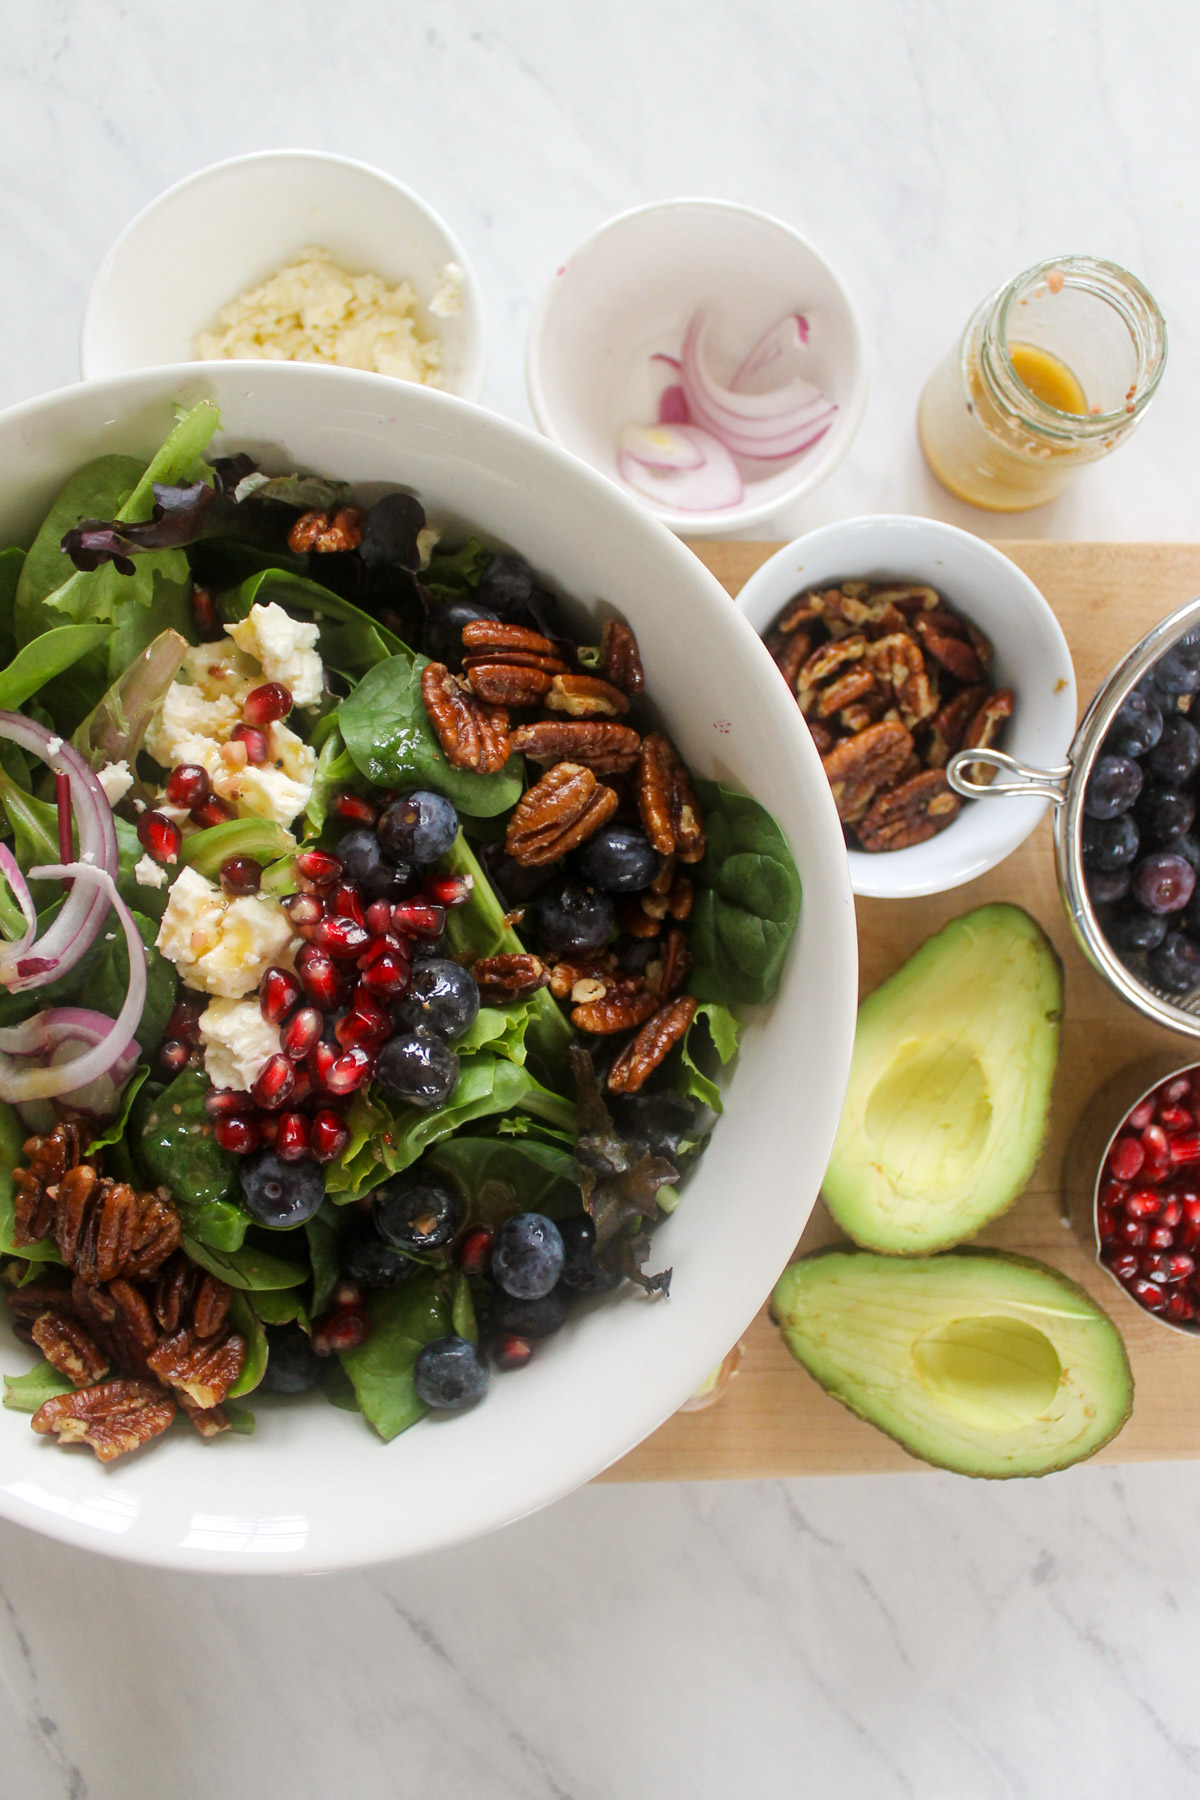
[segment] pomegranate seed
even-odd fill
[[[1137,1252],[1130,1250],[1116,1250],[1105,1258],[1107,1265],[1120,1279],[1128,1281],[1135,1277],[1138,1272],[1139,1258]]]
[[[225,892],[235,896],[244,896],[257,893],[260,889],[263,870],[261,864],[253,857],[247,855],[231,856],[221,863],[219,870],[220,885]]]
[[[1182,1106],[1161,1106],[1159,1110],[1158,1123],[1169,1133],[1189,1129],[1193,1124],[1192,1113]]]
[[[329,1310],[334,1311],[346,1306],[356,1306],[361,1307],[364,1303],[362,1290],[358,1282],[342,1273],[338,1279],[331,1293]]]
[[[1139,1257],[1139,1272],[1143,1277],[1161,1284],[1166,1284],[1169,1277],[1170,1259],[1160,1252],[1146,1250]]]
[[[338,1060],[337,1051],[323,1039],[318,1039],[309,1052],[307,1063],[310,1076],[316,1088],[326,1088],[327,1078],[334,1064]]]
[[[1158,1225],[1150,1230],[1148,1242],[1151,1249],[1156,1250],[1166,1250],[1172,1247],[1175,1240],[1173,1230],[1165,1225]]]
[[[1163,1099],[1167,1104],[1174,1105],[1179,1103],[1189,1097],[1192,1087],[1191,1079],[1186,1075],[1176,1078],[1164,1087],[1162,1094]]]
[[[316,925],[313,940],[319,947],[326,950],[337,959],[352,960],[360,955],[370,941],[370,935],[364,926],[352,919],[325,916]]]
[[[1115,1230],[1116,1220],[1115,1214],[1107,1209],[1101,1207],[1097,1209],[1096,1224],[1097,1234],[1102,1243],[1111,1238]]]
[[[314,1115],[310,1131],[310,1147],[313,1157],[320,1163],[326,1163],[335,1159],[345,1147],[350,1137],[349,1129],[338,1115],[323,1108]]]
[[[274,1147],[278,1128],[279,1114],[272,1111],[261,1111],[256,1116],[256,1121],[261,1141],[265,1147]]]
[[[244,746],[247,762],[252,765],[261,766],[269,760],[270,746],[267,734],[256,726],[239,723],[230,734],[231,741],[240,743]]]
[[[179,1074],[187,1067],[190,1053],[187,1045],[177,1040],[167,1040],[162,1043],[159,1053],[159,1061],[164,1070],[172,1075]]]
[[[209,829],[226,822],[236,817],[236,810],[229,802],[214,796],[192,808],[190,816],[193,822],[202,829]]]
[[[1161,1216],[1160,1222],[1162,1226],[1173,1230],[1180,1223],[1182,1216],[1182,1205],[1178,1199],[1172,1198],[1168,1202]]]
[[[1138,1301],[1149,1310],[1156,1312],[1163,1310],[1167,1303],[1167,1296],[1158,1282],[1139,1276],[1129,1283],[1129,1290]]]
[[[269,1110],[277,1110],[288,1100],[295,1086],[295,1072],[289,1059],[283,1053],[276,1053],[270,1057],[251,1086],[251,1094],[258,1105]]]
[[[333,803],[333,810],[339,818],[361,826],[374,827],[378,818],[378,812],[375,806],[369,801],[348,791],[343,791],[337,795]]]
[[[313,894],[296,894],[288,896],[282,903],[294,926],[301,927],[315,925],[322,919],[324,910],[321,901]]]
[[[1119,1180],[1124,1181],[1132,1180],[1141,1171],[1145,1158],[1145,1153],[1141,1143],[1137,1138],[1130,1136],[1123,1136],[1116,1141],[1110,1154],[1109,1164],[1112,1175]]]
[[[410,942],[393,931],[389,930],[381,936],[375,938],[364,953],[357,960],[357,965],[360,970],[365,970],[382,955],[390,952],[400,957],[407,963],[410,959]]]
[[[337,1005],[341,991],[341,979],[333,961],[326,952],[313,945],[305,945],[297,956],[297,971],[305,994],[312,1003],[323,1010],[330,1010]]]
[[[1159,1125],[1151,1124],[1142,1131],[1141,1140],[1145,1154],[1144,1171],[1148,1179],[1152,1181],[1160,1180],[1169,1165],[1169,1147],[1165,1131]]]
[[[361,926],[365,925],[365,914],[361,892],[355,884],[341,881],[334,889],[327,903],[327,916],[349,919]]]
[[[165,791],[165,799],[172,805],[189,809],[205,801],[211,792],[211,782],[207,771],[202,765],[185,765],[176,766],[168,776]]]
[[[453,908],[466,903],[472,893],[473,877],[468,876],[446,876],[432,877],[425,882],[421,898],[444,908]]]
[[[1168,1280],[1173,1283],[1189,1280],[1195,1274],[1196,1266],[1196,1261],[1191,1255],[1181,1252],[1176,1252],[1168,1258]]]
[[[280,1114],[275,1143],[275,1153],[283,1162],[295,1162],[306,1158],[309,1153],[309,1121],[303,1114],[290,1110]]]
[[[286,717],[292,709],[293,701],[291,692],[279,682],[269,682],[254,689],[247,695],[242,707],[244,722],[251,727],[261,727]]]
[[[208,590],[198,586],[193,586],[189,599],[189,606],[198,634],[202,641],[217,641],[223,638],[223,627],[218,617],[213,596]]]
[[[1164,1202],[1161,1196],[1152,1190],[1143,1188],[1136,1190],[1129,1195],[1125,1203],[1126,1213],[1132,1218],[1142,1220],[1156,1217],[1163,1210]]]
[[[411,968],[407,962],[401,960],[392,953],[385,953],[372,962],[362,975],[360,983],[374,993],[390,997],[398,995],[406,989],[409,983]]]
[[[319,1356],[350,1351],[363,1343],[369,1335],[370,1327],[367,1314],[361,1306],[347,1306],[325,1315],[313,1325],[312,1346]]]
[[[321,850],[309,849],[298,853],[294,859],[297,871],[317,887],[328,886],[343,874],[343,866],[339,858]]]
[[[1125,1243],[1137,1248],[1147,1245],[1149,1234],[1149,1228],[1144,1224],[1133,1218],[1128,1217],[1119,1222],[1116,1235]]]
[[[1196,1311],[1194,1303],[1186,1294],[1176,1292],[1169,1297],[1166,1309],[1167,1316],[1175,1321],[1188,1322],[1194,1320]]]
[[[205,1107],[209,1117],[214,1119],[232,1116],[245,1116],[253,1110],[253,1104],[249,1094],[241,1090],[221,1089],[208,1089],[204,1097]]]
[[[359,1046],[367,1048],[377,1048],[393,1034],[392,1022],[387,1012],[368,994],[356,992],[351,1010],[337,1021],[333,1033],[343,1049]]]
[[[1121,1206],[1128,1191],[1128,1183],[1110,1178],[1103,1183],[1100,1193],[1100,1203],[1107,1207],[1115,1208]]]
[[[1127,1123],[1134,1131],[1141,1131],[1153,1121],[1155,1107],[1155,1097],[1152,1095],[1140,1103],[1129,1115]]]
[[[364,917],[364,922],[369,930],[381,937],[388,933],[391,921],[391,906],[385,900],[375,900],[367,907]]]
[[[298,1063],[295,1065],[296,1083],[289,1100],[290,1110],[302,1110],[313,1096],[313,1084],[306,1064]]]
[[[302,990],[300,982],[290,971],[278,966],[271,966],[266,971],[261,982],[259,996],[262,1015],[268,1023],[280,1025],[287,1019],[302,999]]]
[[[1180,1134],[1171,1139],[1169,1146],[1169,1155],[1171,1163],[1176,1166],[1190,1165],[1200,1161],[1200,1134],[1190,1132]]]
[[[468,1230],[458,1246],[457,1259],[460,1268],[467,1276],[485,1276],[489,1269],[495,1234],[487,1226],[479,1225]]]
[[[510,1333],[499,1335],[492,1343],[491,1350],[492,1359],[498,1368],[505,1370],[521,1368],[529,1362],[533,1353],[533,1344],[530,1339]]]
[[[295,1012],[284,1026],[281,1035],[283,1053],[292,1060],[300,1060],[306,1057],[308,1052],[321,1035],[324,1023],[323,1015],[316,1007],[306,1006]]]
[[[362,1046],[352,1046],[333,1059],[324,1078],[325,1086],[333,1093],[349,1094],[362,1086],[373,1071],[374,1057]]]
[[[248,1154],[258,1147],[260,1142],[260,1131],[255,1119],[238,1113],[216,1119],[213,1130],[214,1139],[221,1149],[239,1155]]]
[[[166,1038],[179,1040],[192,1045],[200,1045],[199,1021],[207,1003],[203,997],[186,995],[177,1002],[170,1015],[163,1034]]]
[[[402,902],[392,908],[392,928],[414,938],[433,940],[441,936],[445,927],[445,915],[442,906],[423,904],[419,902]]]
[[[160,863],[175,864],[182,845],[182,834],[179,826],[162,812],[151,811],[142,814],[138,820],[136,830],[138,841],[149,854]]]

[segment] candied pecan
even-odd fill
[[[28,1160],[28,1167],[14,1167],[14,1245],[19,1248],[45,1240],[54,1228],[58,1184],[67,1171],[81,1162],[83,1141],[82,1127],[73,1122],[64,1122],[48,1134],[32,1137],[23,1144],[23,1154]]]
[[[232,1304],[233,1289],[194,1262],[181,1250],[160,1270],[153,1297],[153,1312],[159,1327],[170,1335],[189,1322],[199,1338],[214,1337],[225,1322]]]
[[[200,1407],[185,1390],[179,1389],[175,1392],[179,1407],[202,1438],[210,1439],[230,1429],[229,1417],[223,1406]]]
[[[241,1373],[246,1359],[246,1341],[237,1331],[230,1331],[215,1339],[202,1339],[192,1330],[184,1328],[162,1340],[147,1358],[147,1364],[152,1373],[170,1387],[184,1392],[203,1410],[222,1404]]]
[[[615,1060],[608,1074],[607,1085],[611,1091],[621,1093],[637,1093],[652,1072],[662,1063],[669,1052],[683,1037],[695,1015],[697,1003],[691,996],[684,996],[668,1003],[655,1013]]]
[[[562,1001],[574,997],[577,1003],[585,998],[600,998],[611,983],[621,979],[615,973],[615,959],[610,953],[600,957],[574,961],[561,959],[551,967],[549,984],[552,996]],[[598,990],[585,996],[574,991],[583,982]]]
[[[967,727],[987,696],[987,690],[982,685],[974,685],[963,689],[951,700],[942,705],[930,721],[923,754],[926,767],[943,768],[962,743]]]
[[[550,975],[543,960],[534,954],[509,952],[477,960],[471,970],[479,989],[480,1000],[486,1004],[502,1005],[525,999],[549,983]]]
[[[311,511],[302,515],[293,525],[288,537],[288,546],[295,553],[311,552],[324,553],[348,551],[360,547],[364,535],[366,515],[362,509],[344,505],[332,511]]]
[[[576,1005],[571,1012],[572,1023],[581,1031],[597,1035],[611,1035],[626,1031],[642,1024],[656,1010],[658,1002],[655,996],[647,990],[637,990],[630,981],[622,992],[612,987],[601,1000]]]
[[[863,816],[878,790],[888,785],[913,751],[913,737],[900,721],[882,722],[837,743],[822,760],[841,821],[851,824]]]
[[[875,674],[869,669],[857,666],[851,668],[819,693],[817,707],[818,717],[824,719],[865,699],[876,690]]]
[[[82,1164],[69,1171],[59,1185],[55,1238],[64,1263],[89,1283],[107,1283],[119,1276],[134,1277],[152,1275],[182,1242],[182,1227],[178,1212],[164,1190],[138,1194],[130,1185],[99,1177],[92,1165]]]
[[[532,670],[552,675],[566,672],[567,666],[560,658],[517,650],[501,652],[483,652],[464,656],[462,662],[463,672],[469,676],[472,669],[494,670],[498,667],[514,670]]]
[[[802,712],[807,714],[816,710],[819,698],[819,691],[833,676],[844,674],[849,666],[863,658],[867,649],[867,639],[861,633],[823,644],[806,660],[799,673],[796,685],[797,697]]]
[[[815,720],[808,720],[808,727],[814,744],[820,755],[825,756],[833,747],[835,740],[833,733],[822,723]]]
[[[950,787],[944,770],[932,769],[917,775],[877,797],[855,828],[863,850],[874,852],[902,849],[926,841],[949,824],[961,809],[962,800]]]
[[[963,738],[963,749],[989,749],[996,741],[1004,724],[1012,715],[1014,704],[1013,690],[1003,689],[988,695],[971,720]],[[970,778],[979,784],[989,784],[994,778],[996,770],[987,763],[970,764]]]
[[[892,693],[904,724],[910,730],[936,711],[939,702],[936,688],[930,680],[921,648],[908,633],[894,633],[871,644],[868,649],[868,660],[880,683]]]
[[[616,915],[618,924],[625,933],[637,939],[646,940],[660,935],[664,913],[656,916],[646,910],[647,895],[619,897],[616,903]]]
[[[538,763],[549,764],[567,760],[581,764],[599,774],[628,772],[637,765],[642,739],[632,727],[613,721],[602,719],[563,719],[541,721],[517,727],[510,735],[511,748]]]
[[[810,633],[798,630],[789,635],[775,633],[768,641],[768,646],[789,687],[794,691],[800,669],[811,653],[812,641]]]
[[[928,654],[958,680],[968,683],[979,682],[984,674],[983,664],[977,651],[972,644],[941,629],[927,616],[917,615],[914,620],[914,626]]]
[[[84,1327],[106,1353],[113,1364],[138,1375],[145,1372],[147,1355],[157,1343],[157,1332],[147,1303],[140,1291],[127,1281],[118,1278],[105,1286],[92,1285],[77,1276],[72,1285],[72,1304]]]
[[[501,707],[490,706],[477,699],[443,663],[429,663],[422,672],[421,684],[424,707],[450,766],[486,773],[495,773],[505,766],[510,754],[508,713]]]
[[[73,1311],[70,1276],[52,1266],[23,1286],[12,1288],[5,1296],[5,1307],[19,1318],[35,1319],[50,1308],[59,1311]]]
[[[553,642],[542,634],[523,626],[491,620],[472,620],[462,628],[462,642],[464,651],[473,655],[484,655],[493,660],[510,660],[510,653],[525,653],[557,661],[557,654]]]
[[[53,1311],[45,1311],[32,1325],[31,1340],[42,1352],[48,1362],[78,1388],[88,1386],[104,1377],[109,1371],[110,1361],[75,1318]]]
[[[649,892],[656,895],[669,895],[676,878],[678,858],[671,853],[661,856],[659,868],[650,884]]]
[[[660,949],[661,955],[647,967],[647,985],[660,999],[674,992],[687,977],[693,965],[693,959],[687,944],[686,935],[676,926],[672,926],[664,935]]]
[[[484,661],[473,664],[466,674],[472,693],[479,699],[490,705],[521,708],[535,706],[549,693],[553,677],[542,668],[523,666],[505,661]]]
[[[637,697],[644,689],[644,674],[636,637],[630,626],[622,621],[610,619],[604,622],[601,635],[599,668],[604,679],[628,697]]]
[[[890,709],[886,703],[886,697],[876,689],[862,700],[840,710],[836,720],[844,733],[853,735],[866,729],[869,725],[879,722]]]
[[[805,592],[794,598],[777,622],[776,628],[780,633],[789,634],[821,618],[823,609],[820,598],[812,592]]]
[[[628,712],[631,703],[626,694],[608,681],[594,676],[564,673],[555,675],[546,694],[544,704],[548,710],[567,714],[575,718],[608,717],[620,716]]]
[[[638,801],[641,820],[652,845],[662,855],[676,854],[683,863],[695,863],[703,856],[706,843],[701,813],[685,766],[671,743],[663,734],[655,732],[644,737],[638,773]]]
[[[906,584],[876,590],[873,599],[877,605],[889,604],[895,607],[907,618],[912,618],[924,611],[940,609],[941,599],[936,589],[926,584]]]
[[[176,1413],[175,1400],[156,1383],[139,1380],[114,1379],[70,1394],[50,1398],[32,1415],[32,1430],[44,1435],[55,1433],[60,1444],[86,1443],[104,1463],[130,1452],[166,1430]]]
[[[616,791],[598,782],[594,772],[579,764],[565,761],[548,770],[522,798],[508,821],[505,844],[506,852],[525,867],[553,862],[575,849],[604,824],[619,805]]]

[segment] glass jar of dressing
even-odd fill
[[[976,506],[1004,512],[1033,508],[1056,497],[1068,486],[1078,467],[1107,455],[1131,433],[1157,389],[1166,358],[1166,327],[1155,301],[1137,279],[1115,264],[1085,257],[1050,260],[1026,271],[988,298],[970,320],[961,340],[928,380],[920,401],[918,427],[921,445],[931,470],[948,490]]]

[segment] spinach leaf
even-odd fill
[[[74,1391],[73,1385],[66,1377],[61,1375],[47,1362],[43,1361],[21,1376],[4,1376],[3,1406],[9,1410],[29,1414],[35,1413],[43,1403],[49,1399]]]
[[[87,1146],[87,1152],[89,1156],[101,1149],[115,1145],[123,1139],[127,1129],[130,1112],[140,1090],[150,1075],[149,1065],[141,1064],[134,1071],[125,1086],[118,1111],[112,1120],[93,1137]]]
[[[203,455],[220,424],[220,412],[214,401],[202,400],[178,417],[176,424],[145,469],[128,500],[116,516],[122,521],[139,521],[149,516],[154,500],[153,489],[156,484],[173,485],[198,478],[205,470]]]
[[[339,1244],[341,1224],[335,1207],[326,1201],[305,1226],[312,1272],[311,1312],[315,1317],[325,1310],[338,1279],[340,1268]]]
[[[120,816],[114,815],[118,849],[118,891],[130,909],[156,921],[160,922],[169,898],[170,886],[166,881],[160,889],[140,884],[134,872],[138,863],[146,853],[136,834],[136,827]]]
[[[108,761],[128,760],[132,770],[148,726],[181,665],[188,646],[185,632],[160,628],[138,658],[119,673],[95,707],[74,733],[73,744],[93,769],[99,770]]]
[[[264,866],[289,855],[296,850],[296,840],[282,825],[262,818],[230,819],[192,834],[185,840],[181,853],[181,862],[214,881],[224,861],[233,856],[250,855]]]
[[[487,817],[512,809],[523,789],[523,759],[513,755],[504,769],[492,775],[454,768],[448,762],[426,713],[421,693],[421,675],[429,659],[404,651],[369,669],[339,711],[339,725],[346,747],[359,770],[375,785],[386,787],[410,786],[415,782],[444,794],[462,814]]]
[[[454,551],[435,549],[421,578],[422,584],[435,600],[442,601],[467,597],[474,592],[495,554],[472,536]]]
[[[75,570],[60,548],[65,533],[87,517],[113,517],[136,487],[146,466],[139,458],[109,454],[83,466],[71,476],[51,506],[26,557],[17,584],[14,608],[14,635],[18,645],[26,644],[45,630],[63,623],[62,617],[44,610],[47,599],[66,590],[78,595],[78,618],[92,612],[88,596],[94,596],[101,605],[94,617],[110,617],[111,606],[119,596],[122,579],[113,568],[98,570],[89,575]]]
[[[266,1368],[268,1353],[266,1335],[260,1319],[242,1291],[234,1294],[229,1316],[234,1329],[244,1336],[247,1346],[246,1360],[241,1373],[229,1390],[229,1398],[236,1398],[251,1392],[260,1384]]]
[[[235,592],[222,597],[222,611],[230,620],[247,617],[253,605],[278,604],[291,614],[311,614],[320,626],[319,650],[323,663],[348,675],[357,675],[396,654],[410,654],[397,634],[347,600],[315,582],[282,569],[270,568],[249,577]]]
[[[353,1384],[340,1361],[330,1358],[325,1361],[318,1377],[318,1385],[325,1398],[338,1409],[356,1413],[360,1411]]]
[[[276,1326],[294,1322],[300,1323],[306,1331],[311,1329],[310,1315],[297,1289],[285,1290],[255,1290],[251,1304],[255,1313],[264,1324]]]
[[[221,1150],[214,1138],[204,1101],[207,1081],[201,1072],[186,1068],[155,1100],[134,1107],[133,1128],[138,1140],[138,1153],[152,1180],[167,1187],[175,1198],[195,1205],[225,1198],[233,1186],[237,1158]]]
[[[437,1144],[429,1154],[429,1163],[455,1180],[466,1193],[470,1217],[495,1228],[517,1212],[536,1211],[557,1220],[582,1211],[582,1198],[573,1150],[531,1140],[457,1135]]]
[[[36,799],[4,768],[0,767],[0,801],[13,834],[13,852],[23,872],[40,863],[58,863],[57,807]]]
[[[17,588],[26,553],[20,547],[12,547],[0,551],[0,662],[7,664],[15,652],[14,621],[14,611]]]
[[[345,748],[339,732],[335,725],[329,732],[321,746],[317,759],[312,790],[305,812],[306,835],[314,838],[323,830],[333,797],[338,790],[352,784],[358,778],[358,770]]]
[[[304,1264],[273,1255],[250,1244],[226,1252],[193,1238],[187,1231],[188,1210],[181,1206],[180,1210],[185,1222],[185,1249],[196,1262],[240,1292],[275,1292],[300,1288],[309,1279],[309,1272]]]
[[[44,1262],[62,1263],[54,1238],[48,1238],[35,1245],[18,1247],[14,1241],[15,1221],[13,1169],[22,1162],[24,1142],[30,1134],[13,1108],[0,1101],[0,1255],[15,1254],[33,1265]]]
[[[700,1004],[685,1034],[681,1048],[680,1093],[698,1099],[718,1114],[724,1109],[720,1088],[694,1059],[700,1041],[692,1036],[702,1021],[707,1028],[707,1035],[722,1065],[727,1065],[737,1051],[740,1031],[738,1022],[728,1008],[718,1002]]]
[[[427,1409],[417,1397],[411,1376],[419,1349],[450,1331],[450,1312],[438,1289],[434,1275],[415,1278],[400,1289],[375,1291],[368,1302],[371,1334],[358,1349],[342,1354],[340,1361],[353,1386],[360,1410],[386,1443],[426,1414]]]
[[[708,842],[704,858],[691,872],[697,889],[689,927],[689,944],[695,961],[689,989],[698,999],[726,1004],[767,1002],[774,996],[799,914],[802,887],[785,838],[770,814],[756,801],[711,781],[696,781],[696,789],[704,811]]]
[[[19,709],[32,695],[87,654],[105,643],[110,635],[109,626],[94,624],[56,626],[21,648],[0,677],[0,710]]]
[[[186,1235],[205,1247],[217,1252],[228,1253],[240,1250],[244,1242],[251,1222],[249,1216],[239,1204],[229,1199],[218,1199],[199,1203],[177,1202]]]
[[[226,1401],[225,1410],[230,1430],[233,1434],[247,1436],[254,1434],[256,1423],[254,1413],[248,1408]]]
[[[468,1342],[478,1343],[479,1337],[477,1320],[469,1280],[460,1270],[455,1282],[451,1311],[451,1323],[453,1332]]]

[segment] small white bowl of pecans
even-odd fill
[[[1010,855],[1036,827],[1049,802],[1036,797],[1014,799],[1004,808],[981,807],[953,792],[944,772],[950,756],[962,748],[1001,748],[1034,768],[1062,765],[1076,725],[1076,684],[1068,645],[1052,610],[1031,580],[997,548],[953,526],[917,517],[880,514],[829,525],[783,546],[745,584],[736,603],[765,641],[796,699],[823,760],[843,824],[854,892],[865,897],[908,898],[950,890],[982,875]]]

